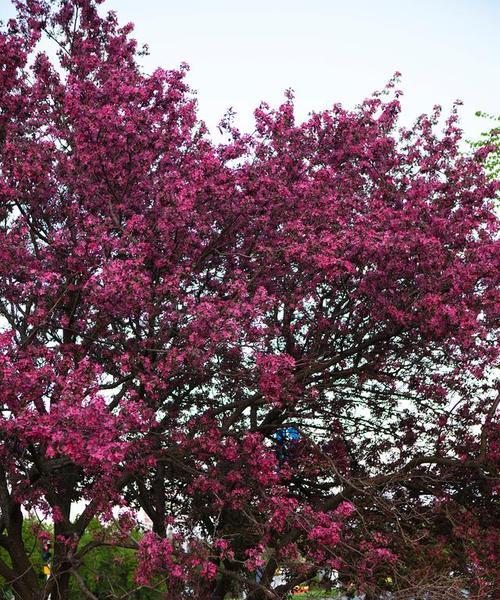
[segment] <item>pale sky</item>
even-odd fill
[[[467,137],[475,138],[486,125],[473,115],[477,109],[500,114],[500,0],[217,0],[109,0],[103,5],[117,11],[121,22],[135,22],[137,40],[150,46],[150,56],[143,60],[148,70],[158,66],[173,68],[185,61],[192,67],[187,81],[198,93],[200,115],[213,131],[227,108],[232,106],[237,113],[237,123],[245,130],[252,129],[252,112],[262,99],[274,104],[280,103],[285,89],[294,88],[298,116],[304,118],[309,111],[327,108],[339,101],[351,107],[376,89],[380,89],[395,71],[401,71],[403,76],[400,86],[403,90],[403,120],[407,125],[420,113],[430,111],[437,102],[447,110],[455,98],[464,100],[461,122]],[[0,0],[0,19],[11,13],[10,0]]]

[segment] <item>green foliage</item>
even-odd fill
[[[492,178],[496,179],[500,178],[500,115],[496,116],[481,111],[477,111],[475,115],[489,122],[489,128],[481,134],[480,139],[474,142],[470,142],[473,149],[478,149],[489,146],[493,146],[497,149],[491,152],[490,152],[485,161],[485,167],[488,173]]]
[[[101,600],[110,600],[121,597],[128,593],[127,600],[159,600],[164,590],[160,587],[156,589],[140,587],[134,582],[134,576],[137,565],[134,549],[105,545],[96,547],[84,557],[82,566],[79,571],[87,588]],[[41,545],[35,533],[39,526],[37,519],[27,518],[23,526],[23,540],[35,572],[43,578],[43,563],[41,555]],[[91,524],[81,540],[79,549],[93,541],[107,539],[109,532],[109,528],[104,527],[96,518]],[[76,581],[71,579],[70,600],[81,600],[82,592]],[[0,600],[9,599],[9,587],[4,580],[0,575]],[[10,565],[9,557],[4,549],[0,547],[0,557]],[[140,531],[136,531],[131,534],[135,540],[140,539]],[[46,531],[51,532],[51,527],[43,526]]]
[[[110,599],[120,597],[136,588],[128,597],[132,600],[156,600],[161,597],[158,591],[139,588],[134,581],[134,575],[137,564],[134,549],[102,545],[94,549],[84,558],[80,573],[88,589],[101,599]],[[82,538],[80,547],[96,539],[100,539],[105,536],[106,532],[102,525],[95,519]],[[82,592],[74,578],[71,582],[70,600],[80,600]],[[137,540],[141,535],[136,531],[133,535]]]
[[[290,600],[328,600],[333,599],[338,597],[339,593],[336,589],[329,592],[322,590],[312,590],[301,594],[294,594],[290,596]]]

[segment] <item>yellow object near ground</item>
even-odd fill
[[[303,594],[309,591],[309,586],[305,585],[300,585],[293,588],[292,594]]]

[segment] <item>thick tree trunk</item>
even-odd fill
[[[54,584],[50,598],[53,600],[69,600],[69,590],[70,576],[69,572],[65,572],[58,576]]]
[[[59,503],[58,507],[62,514],[63,520],[54,522],[54,534],[55,540],[53,558],[53,573],[54,577],[51,596],[51,600],[69,600],[70,570],[72,566],[68,560],[68,548],[63,540],[71,540],[74,533],[66,524],[70,524],[70,519],[71,501],[68,499],[73,483],[71,471],[65,481],[67,488],[67,495],[64,501]]]
[[[9,582],[12,586],[15,593],[21,600],[43,600],[43,593],[41,589],[40,582],[27,555],[22,537],[23,517],[20,505],[14,502],[10,497],[9,502],[10,506],[7,527],[6,548],[10,557],[12,565],[12,570],[15,576],[13,580]]]

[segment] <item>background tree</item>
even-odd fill
[[[130,548],[124,548],[115,545],[116,538],[120,528],[113,522],[104,526],[98,520],[93,520],[84,534],[80,542],[80,549],[93,547],[91,552],[87,552],[81,562],[79,573],[83,580],[87,589],[101,600],[118,598],[124,596],[133,600],[158,600],[163,593],[161,584],[149,589],[137,586],[134,580],[134,574],[137,567],[136,552]],[[46,580],[43,570],[44,564],[41,553],[42,532],[51,539],[53,535],[52,527],[48,524],[42,524],[35,517],[27,517],[23,523],[23,539],[25,548],[29,549],[29,557],[35,571],[41,580]],[[70,600],[80,600],[83,592],[77,582],[73,580],[70,585],[69,594]],[[6,583],[4,578],[0,576],[0,592],[8,592],[12,587]],[[132,539],[139,541],[141,537],[141,530],[134,529],[129,533]],[[4,549],[0,549],[0,555],[5,563],[10,563],[10,557]]]
[[[500,116],[495,116],[478,110],[475,115],[484,120],[482,122],[488,122],[490,126],[488,130],[482,133],[479,140],[471,143],[472,149],[490,149],[485,161],[485,168],[490,174],[492,178],[498,179],[500,176]]]
[[[186,69],[142,73],[130,26],[120,27],[114,14],[101,16],[93,0],[17,1],[18,17],[0,33],[0,311],[3,319],[0,343],[0,507],[0,544],[9,556],[0,562],[0,573],[22,599],[69,598],[72,575],[86,598],[93,594],[82,575],[83,537],[95,518],[110,518],[119,508],[145,511],[153,525],[138,544],[120,527],[114,543],[138,548],[137,584],[166,579],[166,598],[224,598],[236,582],[255,600],[284,597],[295,584],[315,576],[319,568],[332,568],[345,588],[357,588],[373,598],[390,588],[402,598],[425,592],[442,598],[465,586],[473,598],[494,598],[498,536],[494,502],[498,469],[498,397],[491,373],[498,356],[495,334],[498,323],[498,222],[491,203],[499,186],[485,175],[486,149],[462,156],[456,110],[437,134],[440,111],[421,116],[411,130],[398,129],[399,95],[393,83],[352,110],[337,105],[296,124],[291,93],[277,110],[263,104],[255,113],[255,134],[243,135],[226,119],[221,125],[228,139],[219,146],[210,141],[184,79]],[[52,577],[41,585],[23,536],[24,510],[34,507],[54,522]],[[37,50],[42,37],[57,45],[57,60]],[[272,579],[281,566],[286,582],[272,590]]]

